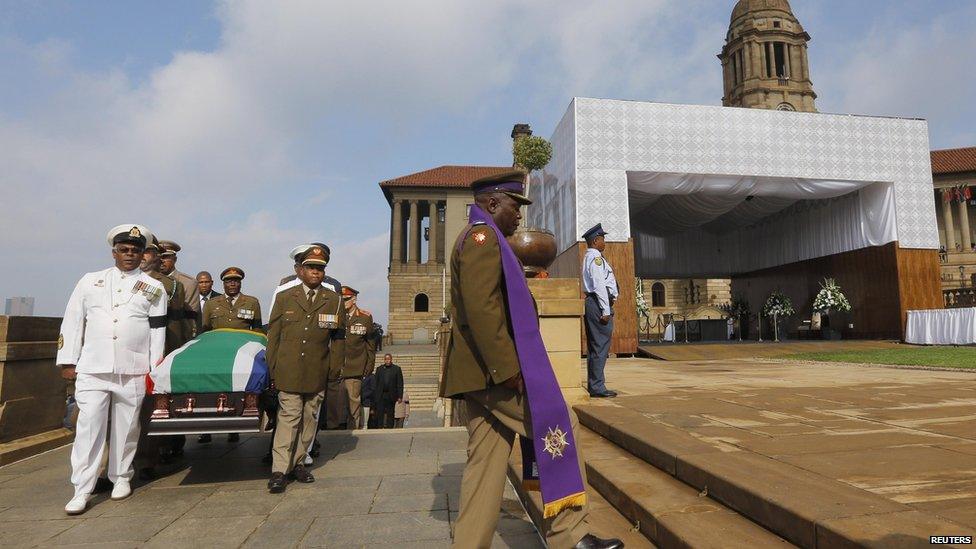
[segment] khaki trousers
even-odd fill
[[[349,417],[348,418],[347,427],[349,430],[362,428],[361,419],[362,410],[361,401],[361,392],[362,380],[359,378],[348,378],[343,380],[344,385],[348,400]]]
[[[279,391],[279,408],[277,418],[277,426],[273,441],[273,472],[289,473],[296,465],[302,462],[316,432],[317,425],[317,413],[323,397],[323,392],[315,393],[294,393]]]
[[[508,463],[516,435],[531,436],[531,426],[526,399],[523,394],[501,386],[493,386],[484,390],[466,393],[465,400],[467,410],[469,439],[467,450],[467,462],[462,478],[460,508],[455,530],[453,548],[489,548],[498,522],[504,492]],[[548,548],[559,549],[573,547],[587,532],[585,507],[572,507],[564,510],[543,525]],[[578,441],[578,423],[575,413],[569,410],[575,440]],[[585,474],[582,453],[577,447],[579,466],[585,484]]]

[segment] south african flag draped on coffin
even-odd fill
[[[218,329],[204,333],[167,355],[163,360],[149,375],[152,394],[239,392],[262,392],[269,384],[269,375],[265,357],[267,338],[263,334],[251,331],[230,329]]]

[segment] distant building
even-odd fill
[[[11,298],[7,298],[5,304],[5,315],[10,316],[33,316],[35,297],[13,297]]]
[[[940,246],[941,280],[944,293],[952,293],[956,290],[965,289],[971,291],[976,285],[976,147],[931,151],[931,162]],[[966,300],[958,305],[970,306]],[[950,305],[948,294],[946,304]]]
[[[443,317],[450,304],[450,262],[451,246],[468,221],[468,209],[474,201],[469,187],[476,179],[510,170],[509,166],[442,166],[380,182],[380,186],[391,208],[391,237],[389,275],[389,320],[386,335],[392,343],[431,343]]]

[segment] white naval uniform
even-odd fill
[[[110,481],[131,480],[133,474],[131,469],[139,434],[138,413],[145,395],[145,376],[163,357],[168,296],[160,283],[138,269],[127,273],[113,267],[107,270],[85,274],[76,286],[69,300],[61,327],[56,364],[76,366],[75,397],[79,412],[74,444],[71,452],[72,481],[76,496],[91,493],[95,484],[105,445],[107,425],[110,417],[108,476]]]

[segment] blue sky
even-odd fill
[[[548,136],[573,95],[701,104],[720,104],[722,75],[715,54],[721,49],[733,0],[628,0],[601,2],[550,1],[325,3],[321,2],[36,2],[4,0],[0,4],[0,175],[6,214],[0,217],[0,296],[35,295],[38,314],[59,315],[79,274],[109,265],[103,233],[114,224],[138,221],[185,246],[178,267],[191,273],[239,264],[248,272],[244,291],[265,300],[277,278],[290,270],[287,251],[301,241],[322,239],[334,247],[332,275],[363,290],[362,303],[385,321],[388,209],[376,182],[442,164],[509,164],[509,132],[514,122],[530,122],[537,135]],[[821,111],[928,118],[933,148],[976,145],[976,65],[970,38],[976,7],[972,1],[793,0],[793,9],[813,39],[810,45],[811,72]]]

